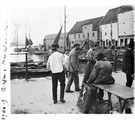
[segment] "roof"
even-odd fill
[[[103,15],[102,17],[94,18],[89,20],[86,24],[86,25],[91,24],[93,24],[93,30],[95,30],[95,32],[98,28],[98,23],[103,19]]]
[[[94,18],[81,21],[76,22],[74,26],[73,26],[69,32],[69,34],[82,33],[82,28],[84,25],[93,24],[93,30],[97,30],[98,24],[100,22],[103,17],[102,15],[102,17]]]
[[[118,14],[126,12],[131,11],[134,9],[133,6],[122,6],[122,7],[118,13]]]
[[[133,10],[133,7],[132,6],[124,5],[123,6],[117,7],[109,10],[102,20],[99,25],[107,24],[112,23],[118,22],[117,21],[117,14],[123,13],[126,12]]]
[[[54,40],[58,34],[49,34],[45,36],[45,39],[50,40],[54,39],[52,40]],[[64,33],[61,33],[60,38],[60,39],[64,39]],[[67,37],[67,32],[66,35]]]
[[[80,21],[76,22],[74,26],[73,26],[69,32],[69,34],[80,33],[82,33],[82,26],[86,24],[88,20],[83,20],[85,21]]]

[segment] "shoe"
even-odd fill
[[[66,101],[64,99],[60,99],[60,102],[65,103]]]
[[[77,89],[74,91],[81,91],[81,89]]]
[[[130,108],[126,108],[125,111],[126,114],[131,114],[132,112]]]
[[[64,91],[68,93],[73,93],[75,91],[68,90]]]
[[[53,103],[56,104],[57,103],[57,99],[56,101],[55,99]]]

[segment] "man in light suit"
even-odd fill
[[[69,73],[68,82],[67,81],[66,91],[67,93],[71,93],[74,92],[74,91],[71,91],[70,88],[74,80],[75,86],[75,90],[76,91],[80,91],[79,84],[79,78],[78,73],[80,69],[79,66],[79,62],[78,55],[80,51],[80,44],[76,43],[75,42],[73,49],[70,51],[69,56],[68,62],[67,65],[67,69]]]

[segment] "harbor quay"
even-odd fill
[[[24,79],[12,79],[11,82],[11,114],[83,114],[77,105],[78,95],[79,97],[79,92],[74,91],[73,93],[66,93],[65,91],[65,98],[66,102],[64,103],[58,102],[57,104],[53,104],[52,95],[52,89],[51,76],[47,76],[45,77],[35,78],[31,78],[30,77],[29,82]],[[112,75],[115,79],[115,83],[119,83],[120,84],[125,85],[126,81],[126,75],[120,70],[116,72],[111,73],[113,74]],[[112,103],[113,109],[111,114],[119,114],[118,111],[118,98],[114,95],[112,95]],[[134,101],[130,101],[128,105],[132,110],[133,114],[134,112]],[[80,86],[80,88],[82,84],[83,74],[79,74],[79,78]],[[58,99],[60,95],[60,87],[58,83]],[[74,90],[74,84],[71,86],[71,90]],[[104,98],[105,100],[107,97],[107,93],[105,93]],[[133,90],[134,90],[134,83],[132,86]],[[106,109],[107,108],[103,107],[102,110]],[[67,79],[69,78],[66,78],[66,82],[67,84]],[[125,114],[125,111],[122,113]]]

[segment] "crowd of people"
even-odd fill
[[[74,91],[80,91],[84,88],[83,83],[88,84],[94,83],[95,84],[114,84],[115,80],[112,76],[113,67],[112,67],[111,63],[107,60],[105,55],[104,54],[104,53],[99,52],[96,58],[94,55],[94,46],[91,47],[88,51],[86,56],[87,58],[87,63],[85,68],[84,75],[82,82],[82,84],[81,86],[79,82],[79,78],[78,74],[80,70],[78,56],[81,50],[80,44],[76,42],[70,52],[68,52],[66,51],[64,55],[58,51],[59,45],[54,43],[52,45],[52,53],[49,57],[47,63],[47,69],[48,67],[51,71],[52,83],[52,94],[53,102],[55,105],[58,101],[57,97],[57,93],[58,81],[60,82],[60,102],[64,103],[66,102],[64,98],[65,91],[67,93],[73,93]],[[134,67],[134,57],[133,53],[134,43],[133,41],[130,41],[128,48],[123,55],[123,64],[122,71],[126,73],[126,80],[127,78],[126,86],[131,87],[132,83],[133,83]],[[103,100],[104,94],[103,90],[99,90],[97,99],[100,101],[101,100]],[[75,89],[76,90],[71,90],[71,86],[74,81]],[[126,109],[125,112],[127,113],[131,113],[131,111],[130,109]],[[67,84],[64,82],[66,82],[65,79],[67,76],[68,78]]]

